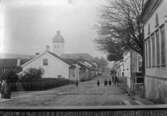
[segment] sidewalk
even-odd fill
[[[134,100],[132,101],[136,101],[134,102],[140,105],[153,105],[154,103],[144,98],[139,97],[138,95],[133,95],[135,96],[129,96],[129,97]],[[121,84],[119,84],[118,88],[122,89],[126,94],[127,92],[127,96],[129,94],[128,93],[126,89],[124,88],[126,88],[125,85]]]
[[[140,98],[139,96],[133,96],[132,98],[136,100],[141,102],[142,103],[144,104],[142,105],[154,105],[154,103],[144,98]]]

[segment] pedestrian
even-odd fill
[[[113,85],[112,84],[111,79],[109,79],[109,86]]]
[[[119,81],[118,82],[118,78],[119,77],[115,76],[115,86],[117,86]]]
[[[104,85],[105,86],[107,86],[108,83],[106,79],[105,78]]]
[[[5,81],[7,80],[3,80],[2,82],[1,93],[1,98],[10,99],[11,98],[11,94],[10,85]]]
[[[98,79],[97,84],[98,88],[100,85],[100,81]]]
[[[76,81],[76,87],[78,87],[79,83],[80,82]]]

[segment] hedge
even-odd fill
[[[46,78],[42,79],[30,82],[20,82],[20,84],[22,87],[22,89],[20,88],[20,85],[19,88],[17,87],[15,83],[10,83],[10,84],[12,91],[18,91],[22,90],[23,88],[24,91],[34,91],[45,90],[54,88],[59,87],[64,85],[73,84],[73,81],[67,80],[68,79],[58,78],[54,79],[50,78]],[[19,89],[20,89],[21,90],[17,90]]]

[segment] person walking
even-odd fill
[[[79,82],[77,80],[76,82],[76,87],[80,86],[79,85]]]
[[[98,79],[97,84],[98,88],[100,85],[100,81]]]
[[[105,86],[109,85],[108,84],[107,80],[105,78],[104,85]]]
[[[113,85],[112,84],[111,79],[109,79],[109,86]]]

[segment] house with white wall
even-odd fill
[[[148,0],[145,6],[144,11],[142,15],[142,19],[144,23],[144,29],[145,35],[144,33],[145,41],[145,64],[146,68],[145,83],[145,91],[146,93],[145,94],[147,98],[155,100],[159,100],[162,102],[163,102],[167,103],[167,56],[167,0]]]
[[[44,71],[43,78],[56,78],[60,77],[64,78],[69,79],[69,70],[70,64],[69,64],[64,60],[57,55],[49,51],[45,51],[45,52],[41,54],[36,56],[27,62],[25,63],[21,66],[23,70],[24,71],[25,71],[31,68],[42,69]]]
[[[124,52],[123,56],[124,70],[124,77],[126,78],[127,86],[129,89],[134,88],[135,84],[137,84],[137,82],[139,82],[137,77],[136,74],[137,73],[141,73],[142,59],[142,57],[136,52],[132,50],[130,50],[125,52]]]
[[[80,73],[79,75],[81,66],[79,65],[77,60],[72,59],[68,58],[70,59],[63,59],[70,64],[69,71],[69,79],[75,81],[80,81]]]
[[[64,78],[69,79],[69,72],[71,64],[70,64],[64,60],[64,59],[60,57],[64,52],[64,39],[60,32],[61,31],[57,31],[56,35],[53,37],[52,41],[52,45],[49,46],[48,44],[46,47],[46,49],[43,53],[39,54],[38,54],[33,58],[27,62],[26,61],[23,65],[22,63],[23,72],[31,68],[35,68],[39,69],[40,68],[44,71],[43,78],[56,78],[60,77]]]

